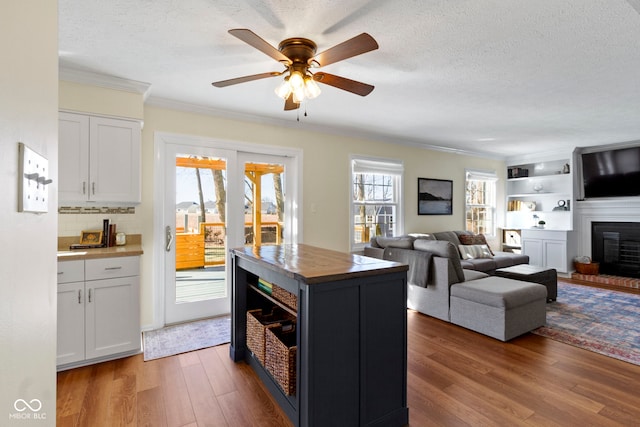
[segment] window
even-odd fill
[[[362,250],[364,246],[373,236],[380,235],[388,237],[402,234],[403,230],[401,206],[402,208],[402,188],[401,190],[403,167],[401,162],[387,160],[376,160],[361,158],[352,158],[351,162],[352,172],[351,197],[351,247],[353,251]]]
[[[490,236],[494,236],[496,232],[495,227],[496,193],[497,173],[492,171],[466,170],[466,230],[471,231],[477,234],[481,233]]]

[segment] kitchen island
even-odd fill
[[[406,399],[407,347],[406,293],[406,265],[357,255],[338,252],[301,244],[293,245],[250,247],[231,250],[233,274],[231,358],[235,361],[245,361],[250,364],[295,426],[400,426],[408,424],[408,409]],[[291,373],[292,389],[283,389],[282,383],[262,359],[247,347],[247,312],[261,309],[265,312],[276,307],[294,316],[295,341],[287,344],[295,355]],[[294,298],[295,304],[278,299],[283,290]],[[271,352],[266,343],[266,355]]]

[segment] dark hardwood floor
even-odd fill
[[[411,426],[640,426],[640,367],[528,333],[505,343],[409,310],[408,315],[408,399]],[[231,362],[228,355],[229,345],[224,345],[144,363],[141,355],[58,373],[57,426],[287,426],[291,425],[247,364]]]

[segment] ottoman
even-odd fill
[[[513,266],[499,269],[496,270],[495,275],[501,277],[541,284],[547,286],[547,302],[555,301],[557,297],[557,273],[555,269],[525,264],[521,264]]]
[[[493,276],[454,284],[450,287],[450,322],[500,340],[506,341],[544,325],[546,321],[546,301],[547,291],[544,285]]]

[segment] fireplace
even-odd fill
[[[605,274],[628,277],[640,278],[640,222],[592,222],[592,261],[600,263],[600,273]]]

